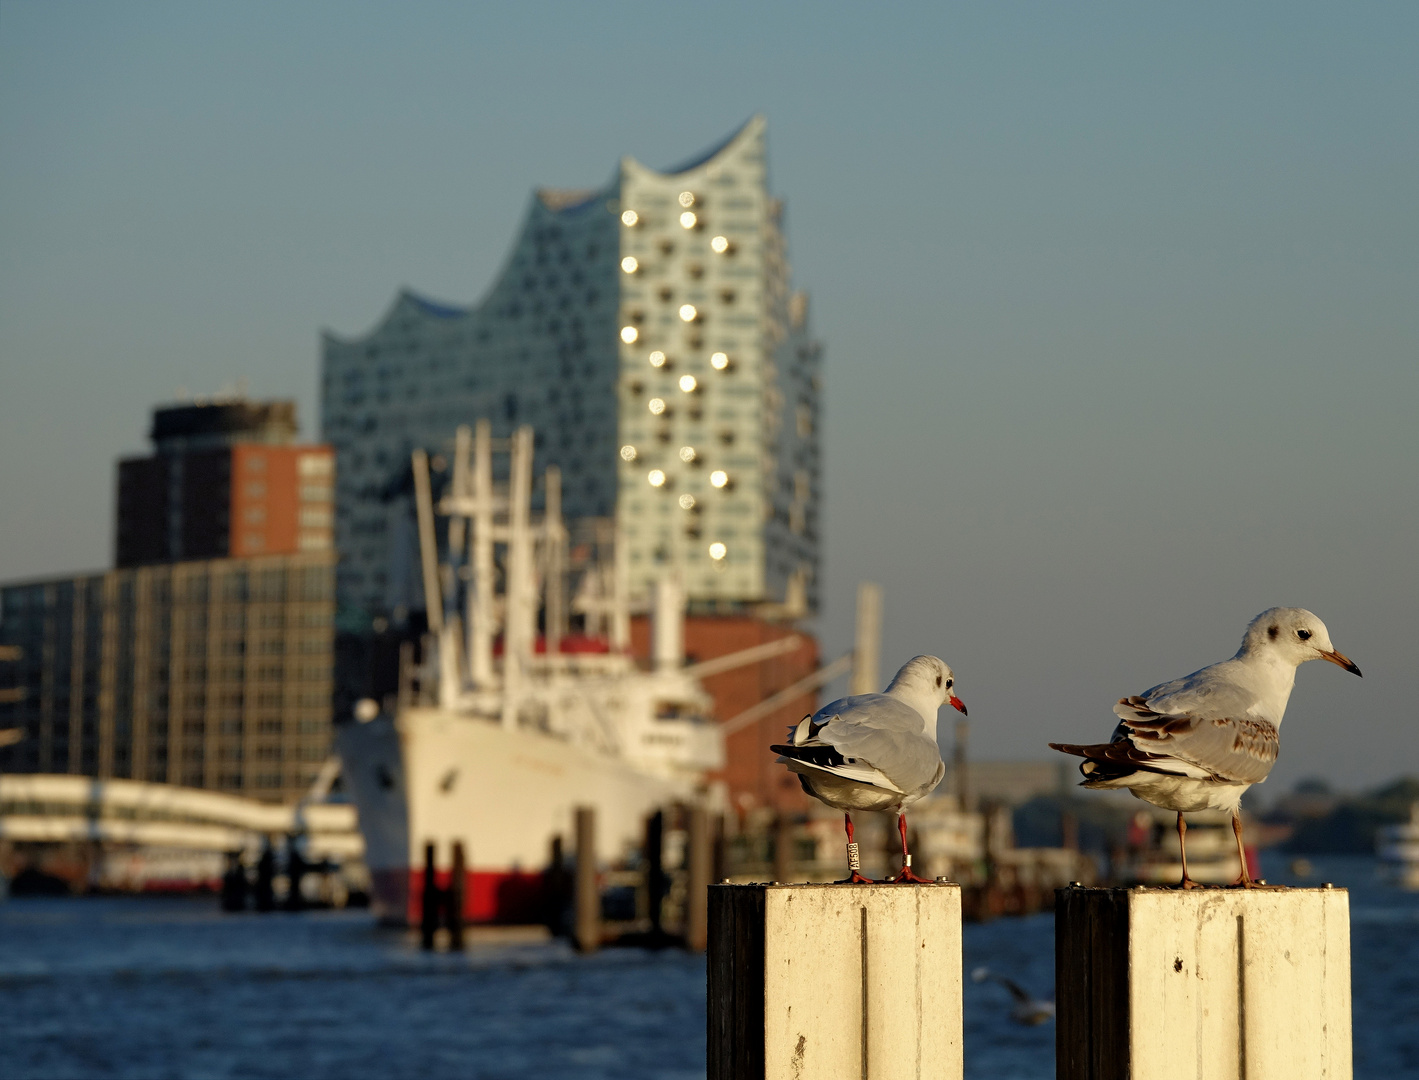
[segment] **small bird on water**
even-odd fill
[[[947,663],[933,656],[917,656],[902,667],[883,693],[858,695],[836,700],[790,729],[790,744],[770,746],[782,764],[798,775],[803,791],[830,806],[844,811],[850,876],[843,883],[873,883],[860,874],[860,861],[850,814],[852,810],[896,810],[902,846],[903,870],[891,882],[927,883],[912,872],[904,810],[938,786],[946,771],[936,739],[937,710],[947,702],[965,715],[967,709],[954,692],[954,675]]]
[[[1184,811],[1221,810],[1231,813],[1241,867],[1241,886],[1256,887],[1249,875],[1244,852],[1239,806],[1242,794],[1253,784],[1264,781],[1278,757],[1280,726],[1299,664],[1318,658],[1328,660],[1359,676],[1361,669],[1334,648],[1325,624],[1311,612],[1297,608],[1271,608],[1251,620],[1236,656],[1123,700],[1113,709],[1120,721],[1109,743],[1086,745],[1051,743],[1053,749],[1085,758],[1080,767],[1086,789],[1127,788],[1136,798],[1176,812],[1182,861],[1182,888],[1196,887],[1186,870]]]

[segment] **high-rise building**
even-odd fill
[[[253,402],[237,399],[167,406],[154,410],[151,434],[156,453],[118,462],[115,563],[123,567],[187,560],[332,550],[334,457],[328,446],[297,445],[294,401]]]
[[[325,552],[167,564],[0,585],[0,645],[13,647],[17,658],[0,672],[11,693],[0,695],[0,728],[21,730],[23,738],[0,749],[0,771],[80,774],[166,782],[240,792],[275,801],[296,799],[308,789],[330,751],[333,663],[334,553]]]
[[[116,570],[0,585],[0,641],[17,659],[0,667],[0,727],[20,732],[19,742],[0,747],[0,771],[62,773],[165,782],[242,792],[268,800],[290,800],[304,794],[330,752],[334,653],[333,453],[327,446],[296,445],[295,403],[226,400],[158,408],[153,418],[154,455],[118,463]]]
[[[751,604],[791,600],[816,609],[818,548],[820,348],[810,335],[806,296],[791,291],[781,203],[767,191],[764,120],[756,116],[718,147],[679,167],[659,172],[625,158],[607,186],[583,191],[537,191],[503,270],[482,301],[466,308],[434,302],[405,291],[367,335],[347,338],[326,333],[323,343],[323,433],[338,458],[337,544],[341,557],[337,590],[343,626],[358,633],[402,607],[422,607],[410,556],[415,544],[407,496],[409,451],[418,446],[447,458],[456,426],[489,417],[499,438],[525,423],[536,429],[538,466],[558,465],[564,477],[563,511],[568,518],[614,518],[625,547],[631,594],[644,594],[654,579],[673,569],[682,579],[694,611],[737,611]]]

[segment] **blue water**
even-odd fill
[[[363,911],[230,916],[206,900],[110,899],[15,899],[0,905],[0,1077],[399,1078],[490,1080],[497,1078],[685,1078],[705,1076],[705,961],[673,951],[608,950],[580,958],[558,943],[475,947],[463,955],[422,955],[409,935],[376,929]],[[1419,1077],[1419,896],[1380,887],[1369,860],[1317,860],[1315,880],[1351,887],[1356,1075],[1364,1079]],[[1027,1029],[1012,1022],[1004,988],[966,981],[965,994],[966,1073],[971,1078],[1042,1080],[1053,1076],[1053,1023]],[[984,964],[1046,997],[1053,983],[1052,916],[965,927],[965,970]]]

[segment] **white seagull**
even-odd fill
[[[1120,701],[1113,711],[1121,720],[1109,743],[1086,745],[1050,743],[1051,748],[1085,758],[1080,767],[1086,788],[1128,788],[1135,797],[1176,813],[1183,867],[1181,888],[1196,886],[1187,873],[1184,840],[1186,828],[1182,813],[1210,809],[1230,812],[1241,865],[1241,885],[1253,888],[1246,865],[1239,808],[1241,796],[1251,785],[1265,781],[1279,752],[1279,728],[1300,664],[1320,657],[1360,676],[1360,669],[1332,645],[1326,626],[1312,612],[1297,608],[1271,608],[1251,620],[1236,656]]]
[[[912,872],[904,810],[933,790],[946,772],[936,739],[937,710],[947,702],[964,714],[967,708],[954,693],[954,675],[950,667],[935,656],[917,656],[902,667],[883,693],[858,695],[836,700],[790,729],[791,744],[770,746],[781,762],[797,775],[805,792],[844,813],[851,883],[872,883],[860,874],[860,863],[850,812],[854,810],[896,810],[904,860],[902,872],[890,881],[927,883]]]

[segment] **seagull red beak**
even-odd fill
[[[956,696],[950,695],[948,699],[950,705],[964,715],[967,715],[967,709],[964,703]]]
[[[1360,669],[1349,659],[1338,651],[1320,651],[1319,654],[1322,658],[1338,665],[1357,676],[1363,677]]]

